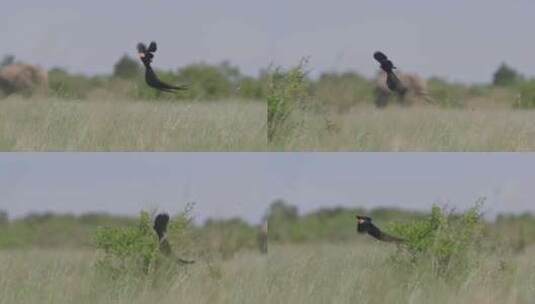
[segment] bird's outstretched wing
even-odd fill
[[[137,49],[139,53],[143,53],[143,54],[156,52],[157,48],[157,46],[156,42],[152,41],[149,45],[148,49],[145,44],[140,42],[140,43],[137,44]]]
[[[147,49],[145,45],[145,44],[140,42],[140,43],[137,44],[137,47],[138,53],[143,53],[144,55],[147,51]]]

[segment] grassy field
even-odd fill
[[[0,101],[0,151],[266,151],[266,105],[261,102],[233,101],[205,102],[179,102],[111,100],[92,100],[76,101],[48,99],[29,99],[12,98]]]
[[[245,252],[227,261],[200,261],[190,267],[184,268],[179,275],[167,282],[142,281],[136,277],[114,280],[104,278],[93,270],[96,253],[89,251],[58,251],[34,250],[24,251],[8,250],[0,251],[0,303],[177,303],[178,298],[183,303],[428,303],[532,303],[535,296],[535,261],[531,258],[535,252],[535,248],[531,247],[523,254],[512,257],[500,256],[484,257],[480,266],[459,280],[448,280],[436,277],[423,269],[409,272],[393,267],[386,257],[395,249],[384,244],[363,242],[340,245],[320,244],[271,246],[269,255],[262,256],[254,252]]]
[[[342,113],[332,113],[294,112],[290,122],[294,127],[287,135],[279,137],[271,146],[271,150],[280,151],[535,151],[535,110],[516,110],[509,108],[449,109],[434,107],[420,107],[402,108],[398,106],[391,106],[381,111],[370,105],[363,105]]]
[[[380,111],[371,105],[356,106],[346,113],[334,113],[294,112],[289,123],[294,126],[289,133],[280,136],[268,147],[266,135],[266,104],[259,102],[234,101],[206,102],[181,102],[110,100],[69,101],[50,99],[27,99],[12,98],[0,101],[0,151],[264,151],[268,150],[277,151],[535,151],[535,110],[514,110],[509,108],[447,109],[435,107],[419,107],[403,108],[392,106]]]

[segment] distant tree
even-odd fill
[[[15,61],[15,56],[10,54],[6,55],[5,55],[0,63],[0,68],[2,68],[9,65],[13,64]]]
[[[498,86],[508,86],[514,84],[523,78],[522,77],[516,70],[515,70],[504,63],[502,63],[493,76],[493,85]]]
[[[114,71],[113,73],[114,77],[129,79],[135,78],[139,73],[140,69],[140,67],[137,61],[131,58],[126,54],[125,53],[118,61],[114,66]]]

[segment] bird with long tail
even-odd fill
[[[196,261],[183,259],[175,256],[171,248],[171,246],[167,238],[167,228],[169,221],[169,215],[165,213],[162,213],[157,215],[155,219],[153,228],[158,235],[160,252],[165,256],[172,259],[176,260],[177,263],[182,264],[192,264]]]
[[[372,223],[372,219],[370,217],[357,215],[356,217],[357,221],[357,233],[365,233],[373,237],[378,240],[386,242],[390,242],[401,243],[405,242],[405,240],[400,238],[389,235],[385,233]]]
[[[138,43],[137,47],[138,55],[143,64],[145,68],[145,80],[147,84],[151,87],[161,91],[172,93],[178,90],[186,90],[188,86],[176,86],[168,84],[160,80],[152,68],[151,65],[155,53],[157,49],[157,44],[153,40],[148,47],[143,43]]]

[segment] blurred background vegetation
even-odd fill
[[[269,244],[345,243],[357,240],[355,214],[367,215],[373,218],[376,225],[392,233],[399,234],[399,227],[429,218],[430,212],[413,211],[394,208],[379,208],[371,209],[338,207],[326,208],[303,214],[294,206],[282,199],[274,200],[266,211],[262,221],[267,220],[269,224]],[[5,211],[0,211],[0,249],[59,248],[84,249],[95,248],[94,235],[101,227],[135,227],[140,220],[136,217],[115,216],[103,213],[89,213],[80,215],[45,213],[32,213],[22,217],[11,219]],[[240,218],[229,219],[209,219],[202,223],[192,222],[188,227],[187,238],[176,240],[189,250],[200,251],[227,258],[242,250],[256,250],[258,246],[258,238],[260,231],[260,225],[250,223]],[[535,215],[526,213],[517,215],[509,214],[500,214],[493,220],[483,220],[485,236],[513,252],[521,252],[529,246],[535,243]],[[368,236],[358,241],[373,241]]]
[[[232,98],[251,100],[266,100],[274,95],[270,88],[273,79],[281,75],[281,69],[268,67],[259,71],[257,76],[244,75],[238,67],[226,61],[217,64],[195,63],[172,70],[161,70],[157,71],[163,80],[173,83],[189,85],[189,90],[178,94],[165,94],[154,90],[145,85],[143,68],[137,59],[125,54],[114,63],[112,75],[95,75],[91,76],[70,73],[66,68],[58,67],[48,70],[49,96],[68,99],[87,99],[93,97],[109,96],[132,99],[192,100],[216,100]],[[492,82],[487,84],[465,84],[452,82],[442,78],[432,77],[427,80],[428,90],[432,98],[440,105],[447,107],[473,107],[503,105],[516,108],[535,108],[535,79],[530,79],[520,74],[512,67],[502,62],[492,76]],[[345,72],[325,72],[313,78],[306,72],[301,83],[306,83],[307,95],[316,102],[324,106],[343,112],[354,106],[365,103],[373,104],[374,98],[375,83],[373,79],[366,78],[355,71]],[[0,62],[0,69],[17,62],[15,55],[5,55]]]
[[[67,69],[60,67],[54,67],[48,71],[48,77],[49,95],[56,98],[73,99],[89,99],[93,97],[97,98],[104,95],[132,99],[153,99],[172,100],[189,99],[210,101],[231,98],[237,98],[251,100],[259,100],[263,98],[265,89],[261,82],[265,76],[266,71],[261,71],[258,77],[253,77],[245,75],[235,66],[225,61],[218,64],[196,63],[174,70],[164,71],[160,70],[156,71],[162,79],[171,83],[184,84],[189,85],[189,90],[179,94],[165,94],[152,89],[145,84],[143,67],[137,60],[125,54],[113,65],[113,71],[111,75],[98,75],[90,76],[70,73]],[[16,62],[14,55],[6,55],[0,62],[0,69]]]

